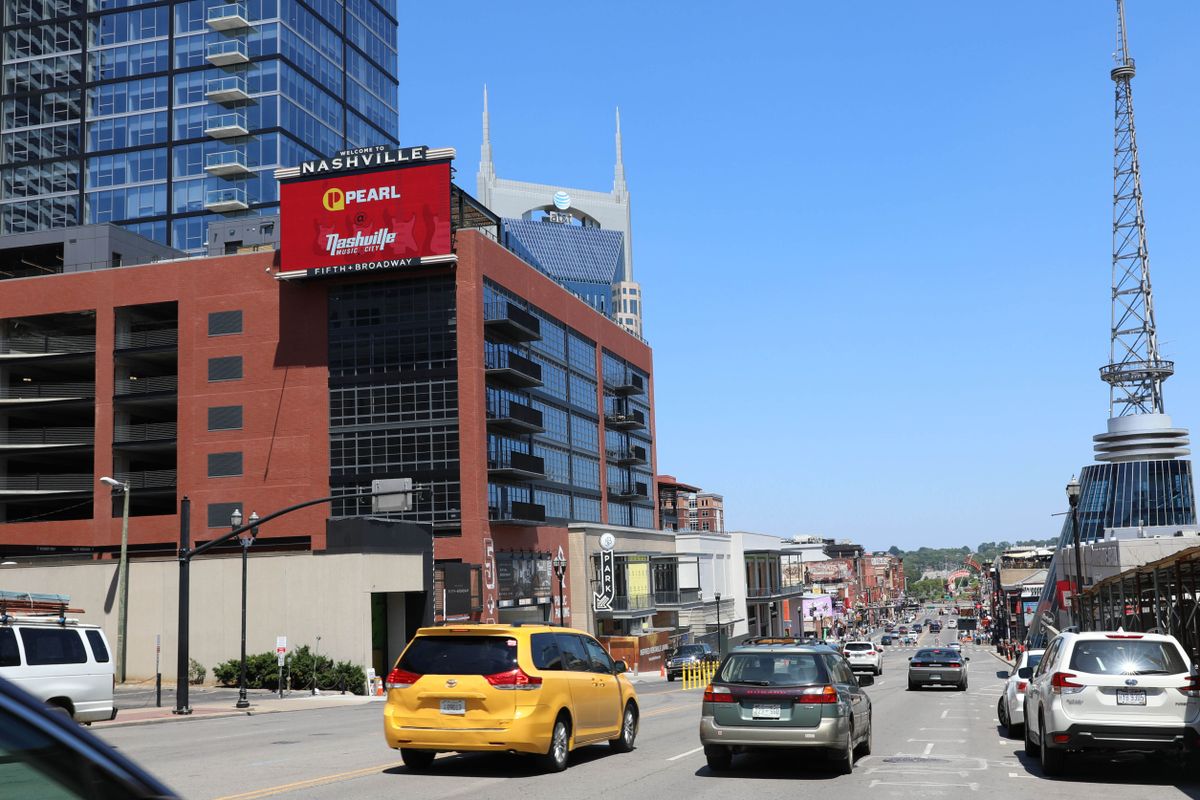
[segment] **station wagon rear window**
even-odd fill
[[[420,675],[432,674],[461,675],[488,675],[511,670],[517,667],[517,644],[514,638],[503,636],[424,636],[414,639],[401,658],[398,667],[403,670]]]
[[[25,651],[27,665],[55,665],[87,663],[87,657],[83,642],[77,630],[69,629],[56,629],[22,628],[19,632]]]
[[[1188,668],[1176,647],[1171,642],[1130,640],[1111,640],[1078,641],[1072,653],[1069,669],[1094,674],[1119,675],[1173,675],[1187,672]]]
[[[719,681],[726,683],[771,686],[811,685],[828,682],[823,657],[812,653],[736,653],[728,657],[720,672]]]

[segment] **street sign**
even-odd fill
[[[412,510],[413,483],[411,478],[399,478],[397,479],[378,479],[372,481],[372,491],[377,494],[371,497],[372,513],[408,512]]]
[[[615,593],[615,558],[612,549],[605,549],[600,551],[600,590],[594,594],[594,611],[612,611],[611,606]]]

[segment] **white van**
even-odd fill
[[[115,719],[117,712],[114,703],[114,666],[111,652],[102,629],[95,625],[82,624],[70,619],[2,615],[0,619],[0,675],[49,705],[61,709],[80,723]]]

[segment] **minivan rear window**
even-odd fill
[[[107,663],[109,660],[109,654],[103,637],[98,630],[90,629],[85,632],[92,650],[96,663]]]
[[[1073,651],[1068,669],[1094,674],[1117,675],[1173,675],[1187,672],[1188,668],[1178,650],[1170,641],[1114,640],[1078,640]]]
[[[78,631],[73,629],[31,628],[22,628],[19,633],[23,642],[27,665],[54,665],[87,663],[87,657],[83,642]]]
[[[509,671],[517,667],[517,640],[507,636],[422,636],[415,639],[404,652],[398,664],[401,670],[421,675],[433,674],[462,675],[487,675]]]
[[[811,653],[736,653],[728,657],[720,671],[719,680],[723,682],[770,686],[810,685],[828,682],[824,661],[819,655]]]

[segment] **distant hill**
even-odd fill
[[[1058,539],[1035,540],[1003,541],[990,541],[981,543],[973,549],[967,546],[946,548],[936,548],[922,547],[915,550],[905,551],[893,545],[888,552],[903,558],[905,573],[910,585],[916,583],[926,571],[937,570],[952,570],[962,567],[967,556],[972,556],[984,567],[1003,551],[1020,547],[1055,547]]]

